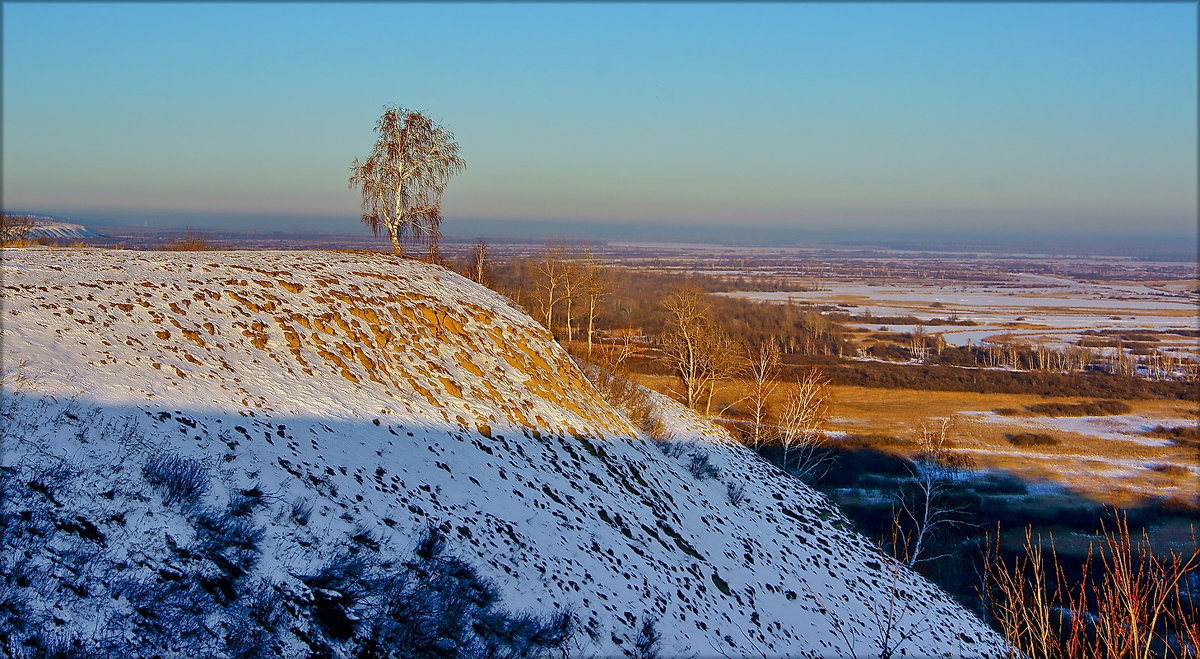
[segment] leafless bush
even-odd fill
[[[866,608],[871,613],[873,624],[869,635],[864,641],[869,645],[872,655],[884,659],[891,659],[909,654],[903,646],[919,635],[927,632],[932,628],[928,621],[905,622],[912,610],[902,605],[898,601],[902,592],[899,581],[901,565],[880,553],[881,571],[886,571],[890,576],[886,602],[866,602]],[[820,612],[826,616],[844,647],[846,657],[860,659],[855,647],[859,644],[859,633],[847,624],[838,613],[829,607],[819,593],[809,587],[809,594],[818,604]]]
[[[681,441],[676,441],[668,440],[666,441],[660,441],[655,443],[658,449],[667,457],[675,459],[682,457],[686,450],[686,444]]]
[[[825,442],[824,428],[829,416],[829,381],[819,369],[811,368],[806,370],[796,382],[787,386],[779,415],[775,440],[782,450],[782,465],[784,470],[802,480],[811,483],[825,474],[832,467],[832,453],[823,449]]]
[[[231,496],[229,507],[230,514],[237,516],[247,516],[253,513],[256,508],[265,506],[271,497],[262,490],[260,484],[256,484],[247,489],[239,491]]]
[[[1151,465],[1150,469],[1155,472],[1169,477],[1182,478],[1191,474],[1191,470],[1184,466],[1175,464],[1159,463]]]
[[[445,540],[433,526],[419,540],[412,558],[403,562],[399,570],[365,558],[359,553],[345,553],[336,557],[324,571],[303,581],[314,591],[314,618],[332,639],[354,639],[359,649],[355,656],[372,657],[395,656],[418,657],[458,656],[509,659],[563,656],[575,628],[573,615],[564,611],[545,619],[530,614],[509,612],[499,609],[500,597],[494,585],[479,575],[472,567],[447,551]]]
[[[291,510],[291,516],[296,523],[301,526],[306,526],[310,520],[313,509],[313,505],[310,500],[301,498],[293,502]]]
[[[646,616],[643,620],[642,624],[631,648],[623,651],[627,659],[655,659],[659,657],[661,635],[657,630],[658,619]]]
[[[0,243],[7,244],[20,244],[26,242],[29,234],[32,230],[33,226],[32,217],[25,215],[14,215],[3,212],[0,216]]]
[[[708,453],[700,450],[692,454],[687,464],[687,469],[693,476],[699,480],[714,479],[719,477],[720,473],[720,469],[711,463]]]
[[[1052,436],[1044,433],[1040,433],[1026,432],[1027,433],[1009,434],[1005,435],[1006,440],[1012,444],[1019,447],[1052,446],[1060,444],[1059,440]]]
[[[893,519],[891,544],[893,556],[906,565],[911,566],[946,558],[948,553],[935,554],[930,552],[935,540],[952,529],[968,525],[964,507],[953,498],[957,472],[971,467],[970,458],[953,452],[953,422],[948,417],[935,424],[923,424],[915,436],[918,451],[915,464],[910,467],[912,478],[897,491]]]
[[[163,247],[164,250],[171,251],[207,251],[220,249],[219,247],[198,230],[187,229],[180,238],[169,242]]]
[[[189,504],[197,502],[210,488],[210,477],[204,465],[197,460],[176,455],[152,456],[143,467],[143,474],[147,481],[162,490],[165,503],[170,504],[178,502]]]
[[[737,506],[745,500],[745,484],[741,482],[731,482],[726,484],[726,491],[727,501],[730,505]]]

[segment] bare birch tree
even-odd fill
[[[892,545],[895,557],[909,567],[943,558],[947,553],[935,553],[930,549],[937,538],[953,528],[964,525],[963,508],[950,500],[955,482],[955,474],[962,464],[952,450],[953,424],[951,418],[944,418],[935,423],[922,425],[915,437],[918,448],[911,486],[901,489],[897,496]]]
[[[378,137],[371,154],[363,161],[355,159],[351,168],[350,187],[358,187],[362,195],[362,221],[377,235],[386,230],[396,254],[403,255],[403,244],[411,240],[426,241],[431,257],[437,254],[442,216],[440,206],[443,192],[450,178],[465,168],[465,161],[457,155],[459,146],[449,131],[419,112],[399,107],[387,107],[375,127]]]
[[[680,381],[682,388],[681,394],[688,407],[698,410],[703,402],[705,416],[711,415],[713,401],[721,383],[739,376],[744,366],[741,356],[743,347],[712,321],[707,293],[695,287],[683,287],[675,290],[662,302],[668,313],[668,331],[661,341],[661,353]]]
[[[924,325],[918,323],[915,327],[910,337],[909,344],[909,350],[913,359],[919,361],[924,361],[928,358],[929,348],[927,341],[927,334]]]
[[[668,322],[669,331],[663,339],[661,349],[667,362],[681,382],[683,402],[690,408],[696,409],[701,399],[706,366],[703,354],[703,337],[710,308],[703,291],[693,286],[674,290],[662,303],[669,315]]]
[[[468,263],[467,274],[470,279],[481,284],[487,285],[490,278],[488,273],[490,268],[490,252],[489,245],[484,239],[480,238],[472,250]]]
[[[626,361],[641,353],[644,345],[644,339],[639,330],[627,328],[608,331],[609,341],[601,346],[601,348],[597,353],[600,362],[608,369],[618,373],[624,372]]]
[[[828,380],[817,368],[810,368],[793,384],[786,389],[778,420],[779,444],[782,450],[783,469],[807,482],[819,477],[828,470],[832,458],[823,448],[825,441],[823,429],[828,419]]]
[[[585,298],[587,319],[587,354],[592,355],[595,329],[595,320],[598,314],[600,306],[604,299],[611,294],[611,281],[607,269],[594,262],[589,262],[585,270],[584,294]]]
[[[755,349],[748,351],[748,387],[747,400],[749,429],[744,442],[752,448],[756,449],[772,441],[777,434],[773,421],[769,401],[780,385],[779,379],[781,364],[780,346],[774,341],[762,341]]]
[[[553,332],[555,314],[555,310],[561,303],[564,292],[565,281],[567,276],[564,249],[560,246],[548,246],[541,259],[533,265],[533,269],[536,279],[537,300],[547,329]]]
[[[580,259],[573,257],[564,261],[562,287],[563,313],[567,342],[574,341],[575,328],[574,321],[577,316],[577,303],[580,299],[584,290],[585,277],[584,266]]]

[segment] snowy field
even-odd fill
[[[964,411],[957,414],[963,421],[960,429],[966,445],[956,450],[974,458],[981,467],[1010,469],[1028,480],[1054,482],[1106,500],[1123,492],[1140,496],[1169,496],[1194,497],[1200,484],[1200,463],[1193,449],[1168,437],[1152,435],[1155,427],[1179,428],[1196,427],[1196,419],[1182,414],[1182,407],[1168,413],[1165,403],[1158,403],[1159,410],[1104,416],[1057,417],[1030,415],[1007,416],[991,411]],[[1053,438],[1051,445],[1013,445],[1005,436],[1030,433]]]
[[[925,331],[942,335],[948,344],[961,346],[989,342],[1018,341],[1031,344],[1064,345],[1078,342],[1083,333],[1108,329],[1161,331],[1197,329],[1200,300],[1193,294],[1156,289],[1145,285],[1098,284],[1036,274],[1017,274],[1015,283],[977,285],[966,283],[943,286],[912,284],[875,285],[849,281],[822,281],[817,291],[736,292],[725,295],[765,301],[806,303],[835,306],[853,315],[910,316],[926,322]],[[1198,354],[1196,338],[1181,337],[1163,345],[1180,354]],[[856,325],[876,331],[912,332],[915,326],[863,322]],[[938,324],[931,321],[952,318],[971,322],[975,325]]]
[[[1169,427],[1195,425],[1195,419],[1153,417],[1137,414],[1107,416],[1056,417],[1042,416],[1020,417],[1020,423],[1031,431],[1043,431],[1047,430],[1073,433],[1116,442],[1131,442],[1147,446],[1171,446],[1172,440],[1145,436],[1145,433],[1157,426]],[[1014,419],[991,412],[967,413],[974,419],[981,422],[1011,424]]]

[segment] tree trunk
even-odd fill
[[[573,341],[573,328],[572,319],[573,293],[569,287],[565,299],[566,307],[565,312],[567,341],[569,342]]]
[[[389,226],[388,229],[390,238],[395,254],[398,255],[403,256],[403,251],[398,238],[398,228]]]
[[[589,297],[588,325],[587,328],[587,354],[591,357],[593,346],[593,334],[595,310],[595,302],[594,297]]]

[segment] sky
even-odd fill
[[[612,227],[667,226],[680,234],[758,232],[786,238],[826,233],[919,235],[968,231],[1195,238],[1197,221],[1197,6],[1193,3],[767,3],[763,4],[501,3],[422,4],[54,3],[3,4],[3,207],[120,224],[357,232],[359,196],[346,185],[351,161],[371,151],[374,122],[387,104],[423,111],[454,132],[468,167],[445,189],[443,231],[578,223]]]

